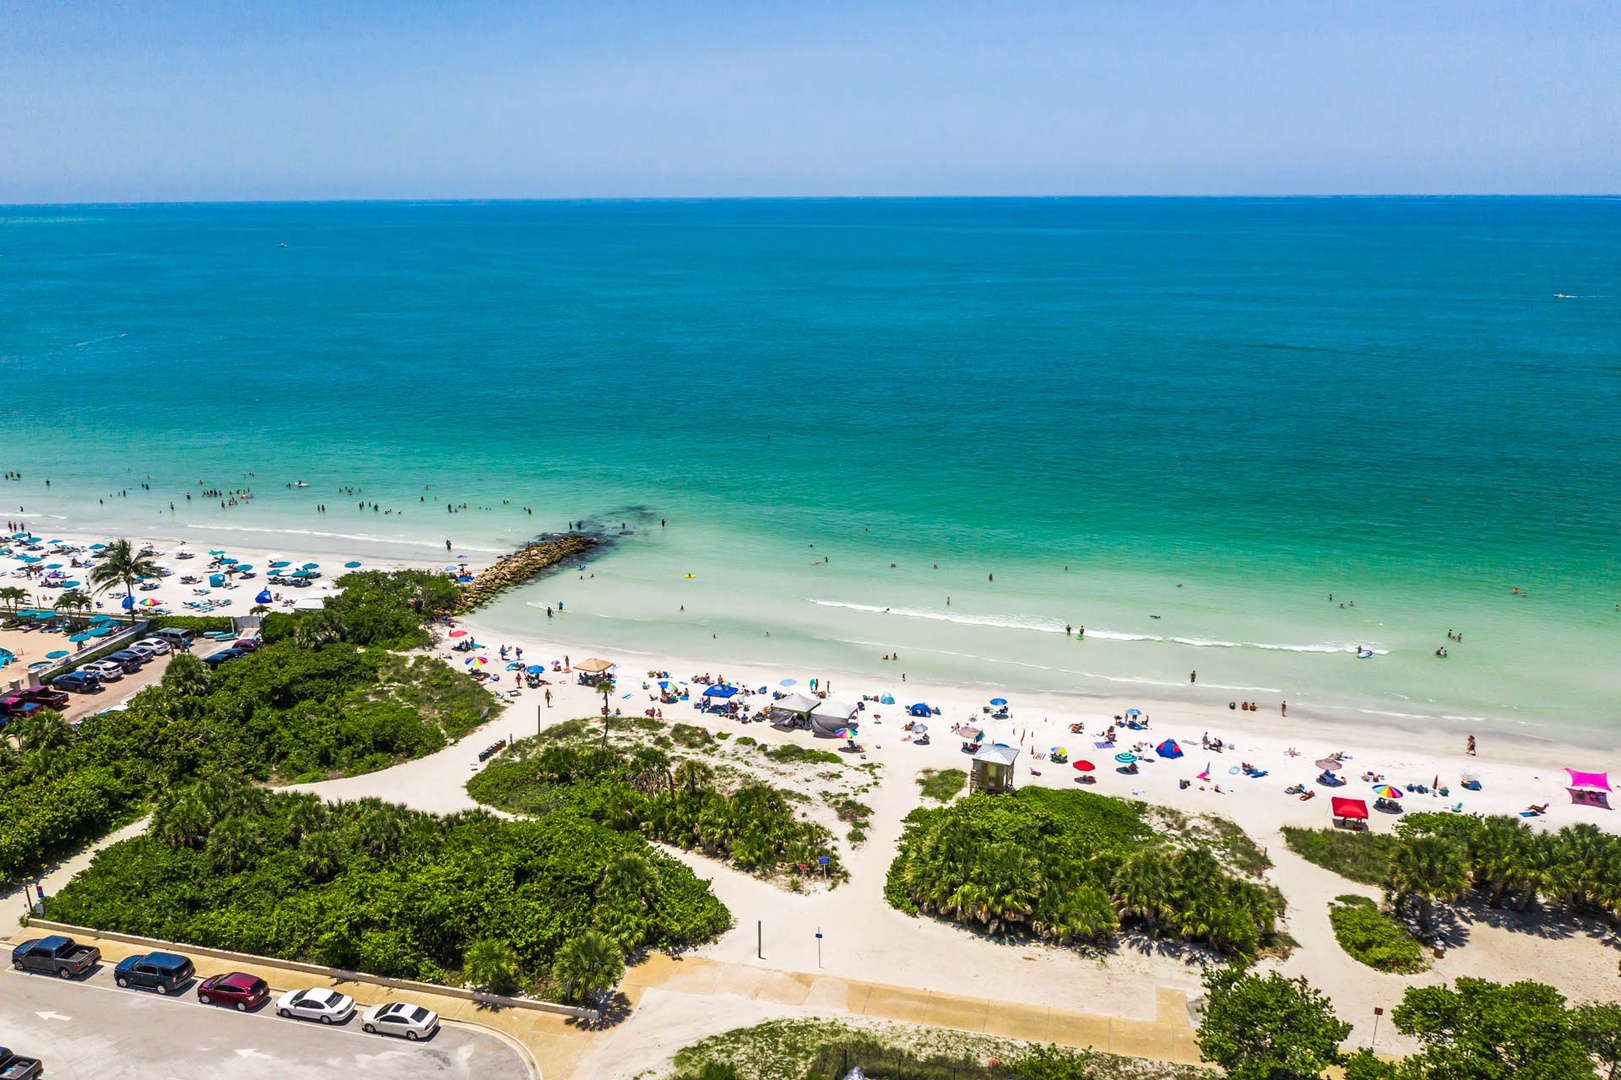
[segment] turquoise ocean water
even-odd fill
[[[540,628],[612,648],[895,675],[879,654],[898,649],[910,678],[1111,695],[1288,698],[1293,709],[1417,724],[1500,725],[1603,742],[1621,731],[1621,201],[1516,199],[1184,200],[1084,199],[509,203],[0,208],[0,463],[25,475],[0,487],[0,504],[33,523],[321,549],[386,537],[401,551],[494,550],[581,517],[626,533],[583,581],[566,573],[507,597],[487,617],[513,632],[545,622],[540,603],[565,601],[564,623]],[[256,490],[251,506],[182,501],[198,482]],[[341,484],[404,514],[362,512]],[[1063,637],[1065,622],[1087,626],[1085,643]]]

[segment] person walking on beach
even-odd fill
[[[1196,683],[1197,679],[1197,670],[1190,671],[1190,683]]]
[[[1466,754],[1470,756],[1477,756],[1476,736],[1471,735],[1467,737],[1466,750]]]
[[[545,701],[548,708],[552,708],[552,693],[549,688],[545,690]]]
[[[1280,712],[1283,717],[1287,717],[1287,701],[1280,702]]]

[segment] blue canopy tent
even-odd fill
[[[909,714],[915,717],[928,717],[933,715],[933,710],[926,703],[916,703],[908,708]]]
[[[1156,747],[1156,754],[1162,758],[1173,759],[1183,757],[1183,752],[1175,741],[1169,739],[1164,741]]]
[[[272,602],[273,596],[267,588],[256,595],[255,600],[255,604],[267,604]]]
[[[737,688],[731,686],[721,685],[715,685],[707,688],[704,692],[703,697],[728,699],[738,693]]]
[[[223,574],[211,574],[208,579],[211,587],[223,587],[226,583],[226,576]]]

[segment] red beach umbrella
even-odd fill
[[[459,629],[450,631],[448,636],[452,638],[462,637],[467,635],[467,631]]]
[[[1074,769],[1081,772],[1091,772],[1095,770],[1095,765],[1089,761],[1085,760],[1078,760],[1072,763]]]

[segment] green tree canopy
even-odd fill
[[[1338,1046],[1350,1033],[1351,1025],[1336,1018],[1329,1000],[1301,979],[1287,979],[1275,972],[1262,976],[1247,974],[1235,966],[1208,969],[1205,975],[1206,1002],[1197,1037],[1202,1056],[1221,1067],[1230,1080],[1315,1080],[1343,1059]]]

